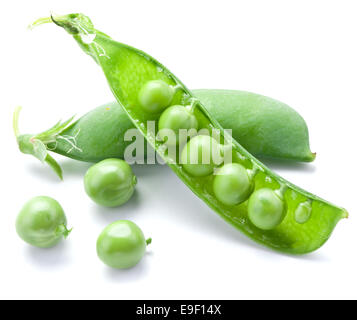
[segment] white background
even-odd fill
[[[13,1],[1,1],[0,8],[1,39],[0,79],[1,147],[0,298],[105,298],[114,299],[199,298],[203,299],[298,298],[357,298],[356,166],[357,50],[356,34],[357,30],[356,1],[285,1],[210,1],[206,0],[154,1],[63,1]],[[313,164],[284,164],[268,161],[268,165],[292,182],[348,210],[351,218],[340,222],[328,243],[315,253],[301,257],[280,254],[255,244],[223,221],[188,190],[166,166],[134,166],[139,181],[134,199],[122,207],[109,210],[96,206],[86,196],[81,182],[88,165],[54,155],[64,168],[65,181],[60,183],[49,168],[18,151],[11,126],[13,108],[18,104],[24,107],[20,124],[23,133],[43,131],[58,120],[76,114],[80,115],[113,98],[101,71],[96,65],[63,30],[53,25],[42,26],[32,31],[25,30],[28,24],[39,17],[48,15],[50,11],[61,14],[80,11],[88,15],[98,28],[118,40],[144,50],[162,62],[190,88],[219,88],[248,90],[273,97],[289,104],[304,116],[310,128],[312,150],[318,153]],[[40,194],[53,196],[63,205],[73,232],[66,242],[49,251],[29,247],[16,236],[14,224],[17,213],[27,199]],[[124,271],[110,270],[96,258],[95,243],[100,231],[111,222],[124,218],[134,220],[153,241],[148,253],[137,267]]]

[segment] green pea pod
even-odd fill
[[[292,160],[297,161],[310,162],[314,160],[316,155],[310,151],[308,129],[305,120],[293,109],[284,103],[268,97],[253,93],[243,91],[231,90],[211,90],[204,89],[200,90],[192,90],[193,94],[200,100],[208,111],[220,124],[224,129],[232,129],[232,136],[236,140],[249,152],[258,157],[263,157]]]
[[[241,143],[244,148],[255,156],[308,162],[314,160],[315,154],[310,151],[308,129],[304,120],[297,112],[287,105],[271,98],[249,92],[234,90],[214,90],[202,89],[193,91],[194,95],[200,100],[215,119],[225,128],[231,129],[233,138]],[[42,142],[42,146],[51,151],[77,160],[89,162],[97,162],[109,158],[124,158],[124,151],[131,142],[124,139],[126,131],[135,127],[122,107],[116,101],[96,108],[88,113],[72,124],[64,123],[68,126],[57,126],[55,134],[53,128],[39,135],[18,135],[18,140],[28,142],[35,137],[34,141]],[[28,144],[21,143],[20,148],[24,153],[28,153]],[[91,134],[96,127],[96,135]],[[50,133],[51,139],[47,139]]]
[[[145,53],[126,45],[117,42],[95,29],[89,18],[81,14],[72,14],[42,20],[38,23],[53,21],[72,35],[83,51],[90,55],[101,67],[117,100],[127,113],[134,124],[182,181],[201,199],[224,219],[254,240],[276,250],[293,254],[303,254],[316,250],[326,242],[339,220],[347,217],[347,210],[331,204],[299,188],[275,174],[245,150],[238,142],[224,134],[224,130],[203,105],[184,85],[180,80],[161,64]],[[173,107],[181,106],[183,111],[196,119],[199,129],[208,129],[211,133],[218,131],[219,137],[214,139],[206,135],[197,135],[188,142],[180,155],[172,156],[164,146],[166,142],[158,139],[156,133],[149,128],[148,121],[153,121],[157,124],[168,100]],[[228,145],[231,149],[232,161],[231,167],[220,167],[227,180],[215,182],[216,177],[213,173],[214,165],[221,165],[211,161],[207,164],[202,161],[202,155],[208,146],[216,151]],[[173,95],[172,99],[168,99],[164,90],[157,91],[155,86],[177,88]],[[191,150],[196,145],[200,153],[197,163],[193,161]],[[223,190],[229,191],[229,196],[216,194]],[[155,97],[146,94],[146,88],[154,93]],[[143,110],[153,110],[152,114]],[[155,81],[155,85],[147,84]],[[208,154],[213,158],[213,152]],[[235,192],[240,196],[235,198]]]

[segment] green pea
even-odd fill
[[[173,98],[174,92],[175,91],[172,86],[169,85],[165,82],[161,80],[153,80],[146,83],[141,89],[138,96],[139,102],[141,106],[146,112],[153,113],[158,113],[162,111],[169,106]]]
[[[141,260],[145,253],[147,245],[151,243],[151,239],[146,240],[142,231],[135,223],[127,220],[120,220],[111,224],[104,229],[98,238],[97,243],[97,253],[102,262],[113,268],[120,269],[124,269],[133,267]]]
[[[236,205],[245,201],[249,196],[251,192],[252,188],[252,183],[249,175],[246,169],[242,165],[235,163],[225,165],[217,171],[213,183],[213,191],[218,200],[224,204],[230,206]]]
[[[251,196],[248,203],[248,216],[251,222],[257,227],[264,230],[270,230],[275,228],[281,223],[285,216],[286,211],[285,208],[285,204],[283,200],[276,192],[270,189],[266,188],[262,188],[254,192]]]
[[[311,216],[312,208],[310,201],[305,201],[307,202],[300,203],[295,211],[295,221],[300,224],[304,224],[305,223],[309,220]]]
[[[166,137],[165,134],[169,134],[171,133],[175,135],[175,139],[166,139],[169,145],[172,140],[176,144],[184,143],[186,138],[185,136],[180,137],[179,130],[183,130],[198,129],[198,123],[196,118],[193,114],[190,108],[179,105],[174,105],[165,110],[160,117],[158,127],[159,125],[159,135],[164,141]],[[172,130],[168,132],[166,130]]]
[[[137,182],[136,178],[132,171],[131,167],[123,160],[117,159],[106,159],[92,166],[87,172],[84,179],[85,190],[89,197],[95,202],[100,205],[108,207],[113,207],[122,205],[130,199],[134,192],[135,186]]]
[[[31,245],[41,248],[49,248],[58,244],[62,239],[67,237],[71,231],[67,229],[67,222],[65,214],[60,204],[52,198],[44,196],[38,196],[28,201],[23,207],[16,220],[16,230],[21,239]]]
[[[182,151],[181,156],[181,163],[183,167],[186,172],[193,176],[198,177],[206,176],[212,174],[214,169],[216,165],[219,165],[219,163],[215,163],[214,155],[220,155],[220,145],[212,137],[204,135],[199,135],[192,138],[185,146]]]

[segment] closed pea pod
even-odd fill
[[[206,129],[210,132],[217,129],[220,135],[216,143],[221,150],[223,145],[230,144],[232,151],[232,162],[242,165],[248,172],[252,172],[252,180],[254,187],[247,200],[236,206],[223,205],[215,195],[213,190],[214,170],[222,163],[212,163],[208,166],[204,163],[190,163],[186,166],[163,151],[162,146],[164,142],[160,141],[147,125],[148,120],[158,122],[160,114],[144,113],[138,107],[138,90],[148,82],[154,80],[163,80],[170,86],[179,87],[174,96],[171,105],[190,105],[195,98],[182,82],[158,62],[151,57],[129,46],[116,42],[94,28],[87,17],[77,14],[59,17],[52,18],[56,24],[64,28],[72,35],[86,53],[90,54],[101,67],[116,98],[120,102],[132,121],[161,156],[178,176],[184,181],[189,188],[227,221],[256,241],[277,250],[297,254],[307,253],[315,250],[325,243],[339,220],[348,216],[346,210],[333,205],[297,187],[275,174],[251,155],[236,141],[225,136],[222,128],[217,121],[213,118],[200,101],[196,101],[194,114],[198,122],[199,129]],[[308,200],[312,202],[311,218],[302,224],[296,222],[294,214],[299,205]],[[83,43],[83,35],[92,34],[94,40],[90,43]],[[188,150],[192,148],[191,142],[196,138],[202,139],[201,135],[190,140],[185,148]],[[123,67],[131,64],[136,65],[135,71],[128,69]],[[206,145],[203,141],[196,143],[199,149]],[[260,190],[268,190],[263,198]],[[278,189],[282,193],[275,197]],[[191,155],[191,151],[185,153]],[[208,145],[213,144],[211,140]]]
[[[316,154],[311,152],[309,144],[309,132],[305,121],[298,113],[286,104],[268,97],[249,92],[234,90],[211,90],[203,89],[201,90],[193,90],[193,94],[201,101],[212,117],[220,123],[223,128],[228,129],[232,129],[232,136],[236,140],[250,153],[258,157],[283,159],[309,162],[315,159]]]
[[[238,141],[250,152],[257,156],[295,161],[313,161],[316,155],[310,152],[308,130],[305,122],[299,114],[287,105],[276,100],[253,93],[234,90],[201,90],[193,90],[194,95],[203,102],[208,111],[216,118],[223,127],[232,129],[232,137]],[[19,134],[18,123],[19,108],[14,114],[14,126],[20,151],[34,156],[50,165],[62,179],[62,171],[56,161],[50,156],[49,152],[54,152],[73,159],[88,162],[97,162],[109,158],[124,158],[125,150],[132,142],[125,139],[125,132],[136,127],[121,106],[115,101],[96,108],[86,114],[78,120],[71,124],[71,120],[60,123],[46,131],[39,134]],[[159,125],[161,139],[166,140],[165,129],[169,128],[175,132],[175,137],[166,143],[176,144],[180,142],[177,137],[178,130],[186,127],[195,129],[198,125],[190,107],[184,106],[177,108],[173,106],[166,109],[160,118]],[[182,128],[178,128],[183,121]],[[279,125],[279,132],[275,129]],[[147,154],[145,148],[143,154]]]

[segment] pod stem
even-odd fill
[[[16,107],[14,112],[13,115],[13,128],[15,136],[18,137],[20,135],[19,126],[19,121],[20,113],[23,107],[19,106],[17,107]]]
[[[287,185],[281,185],[279,189],[275,190],[275,193],[279,195],[279,196],[283,198],[286,191],[287,191],[288,187]]]
[[[73,122],[74,117],[72,117],[66,121],[59,121],[52,127],[46,131],[36,135],[26,134],[20,134],[19,125],[19,120],[21,109],[21,107],[17,107],[14,112],[13,117],[13,128],[17,141],[20,151],[25,154],[29,154],[35,157],[42,162],[46,163],[51,167],[61,180],[63,179],[62,170],[61,168],[54,158],[50,156],[48,146],[46,146],[50,143],[56,143],[57,139],[63,138],[66,139],[66,137],[62,137],[61,133],[70,126]],[[67,142],[71,143],[72,148],[77,146],[67,138]]]
[[[137,178],[134,174],[132,180],[132,186],[135,186],[137,183]]]
[[[28,29],[31,30],[36,27],[40,25],[48,23],[52,23],[53,21],[52,16],[50,17],[43,17],[38,19],[32,23],[28,26]]]
[[[152,243],[152,238],[148,238],[146,241],[146,244],[149,245]]]
[[[59,235],[64,235],[62,236],[66,239],[69,235],[72,232],[73,228],[69,229],[65,226],[67,225],[61,224],[63,225],[59,225],[56,230],[56,234]]]
[[[188,111],[192,114],[194,112],[195,108],[198,104],[199,100],[195,98],[192,98],[192,99],[189,105],[187,106],[186,107]]]
[[[174,94],[180,90],[182,90],[182,85],[178,84],[174,85],[176,86],[172,86],[172,87]]]

